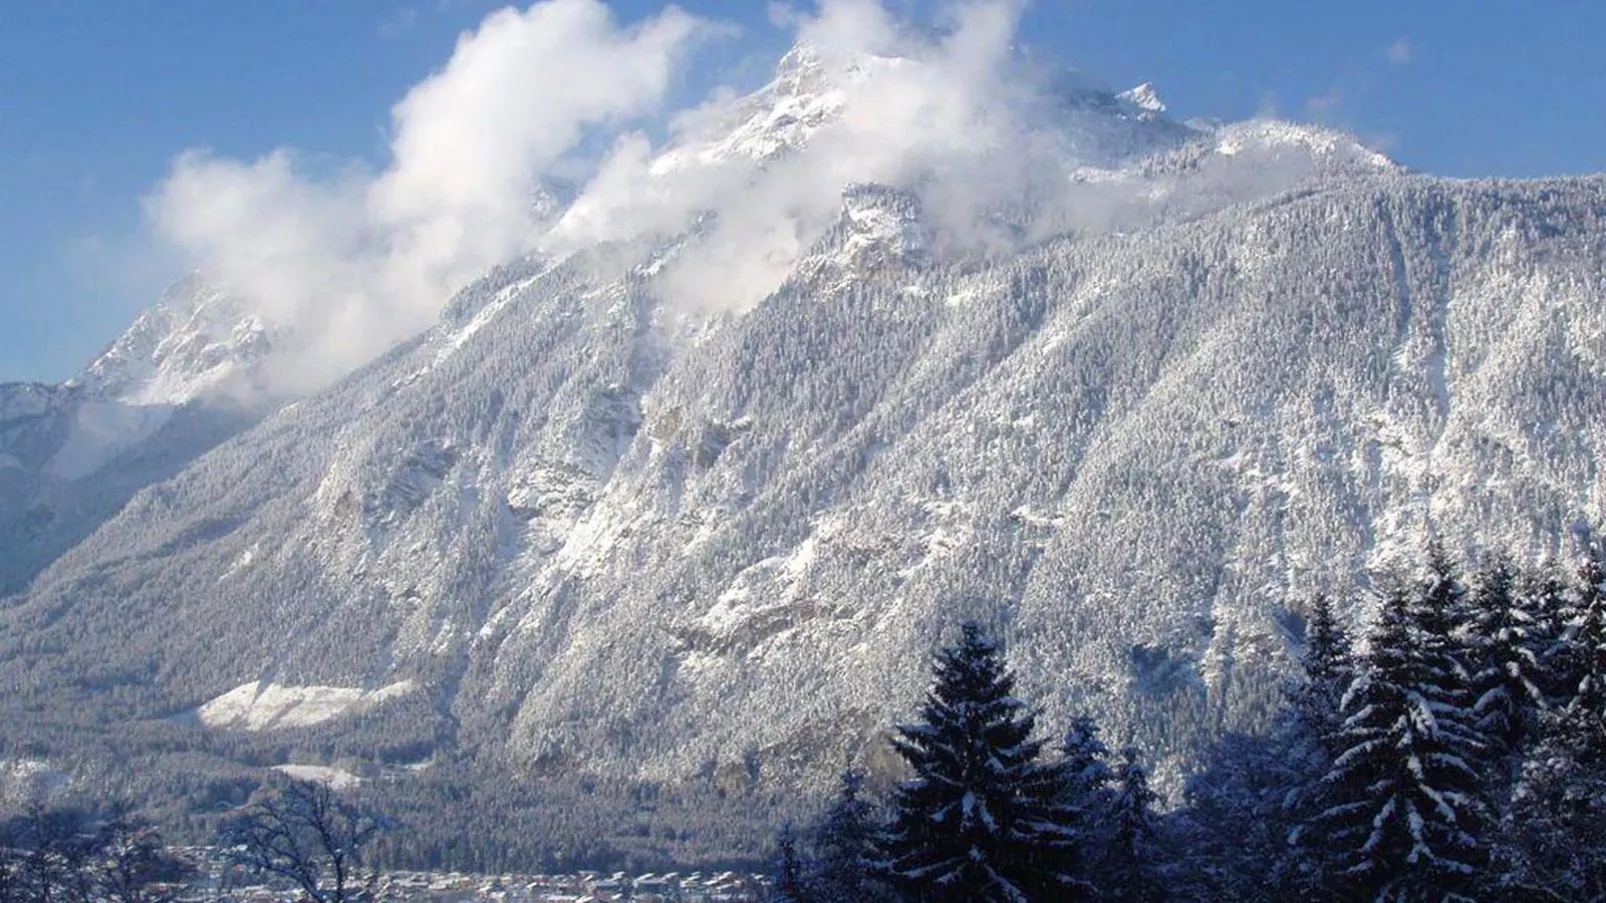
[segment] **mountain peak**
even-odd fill
[[[1168,109],[1155,88],[1151,83],[1145,82],[1133,88],[1118,94],[1118,99],[1125,101],[1141,110],[1155,114],[1165,113]]]
[[[235,298],[212,285],[201,273],[191,273],[167,289],[157,303],[145,311],[68,385],[81,386],[95,395],[134,404],[179,404],[210,391],[222,389],[245,368],[268,352],[268,338],[264,322]]]

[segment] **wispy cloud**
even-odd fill
[[[381,37],[396,37],[409,31],[418,23],[421,14],[418,8],[413,6],[404,6],[394,11],[383,18],[378,27],[378,31]]]
[[[600,0],[549,0],[520,11],[504,8],[461,37],[446,67],[414,87],[395,107],[391,162],[377,173],[354,163],[332,176],[313,175],[297,153],[286,148],[250,162],[223,158],[204,150],[186,151],[147,201],[149,217],[159,235],[262,313],[280,346],[269,381],[289,392],[305,391],[339,375],[428,324],[451,294],[481,272],[531,247],[541,231],[532,199],[540,175],[566,164],[565,157],[590,131],[657,111],[687,53],[712,26],[673,7],[630,27],[621,27]]]
[[[830,113],[800,148],[761,162],[750,155],[725,153],[713,146],[735,120],[768,113],[741,108],[745,99],[731,96],[681,117],[667,153],[639,133],[622,139],[549,240],[556,245],[663,238],[683,234],[695,221],[705,225],[660,276],[659,289],[671,303],[687,308],[725,310],[746,308],[776,288],[814,241],[840,217],[843,191],[855,183],[874,182],[916,188],[937,240],[979,249],[1004,235],[990,214],[1005,204],[1032,197],[1047,209],[1068,183],[1066,165],[1075,157],[1035,127],[1046,81],[1024,64],[1013,49],[1023,4],[1012,0],[979,0],[951,5],[938,32],[914,28],[876,0],[827,0],[812,14],[773,4],[774,20],[792,30],[807,56],[773,88],[786,93],[788,79],[823,79],[832,89],[811,99],[831,106]],[[779,101],[784,116],[811,116],[821,110],[793,109],[785,98]]]
[[[1392,65],[1401,66],[1411,63],[1415,56],[1415,48],[1411,41],[1403,36],[1388,45],[1384,52],[1386,58]]]
[[[1345,93],[1341,86],[1335,85],[1325,93],[1307,98],[1304,104],[1304,114],[1307,119],[1315,122],[1330,124],[1338,117],[1345,102]]]

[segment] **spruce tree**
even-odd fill
[[[1424,654],[1435,661],[1451,666],[1459,680],[1464,682],[1470,680],[1469,653],[1466,637],[1471,621],[1470,601],[1457,572],[1457,564],[1439,541],[1434,540],[1427,549],[1427,573],[1417,591],[1410,598],[1411,617]]]
[[[1471,686],[1479,728],[1491,742],[1489,754],[1494,760],[1517,750],[1532,725],[1536,713],[1546,705],[1541,658],[1542,636],[1538,600],[1543,588],[1532,585],[1519,591],[1516,573],[1507,559],[1497,555],[1479,571],[1474,590],[1468,639]]]
[[[1099,737],[1099,728],[1091,716],[1083,714],[1074,719],[1061,747],[1059,764],[1062,774],[1058,802],[1062,810],[1070,844],[1062,861],[1065,871],[1090,885],[1096,885],[1098,865],[1105,858],[1110,838],[1106,817],[1113,808],[1115,773],[1109,763],[1109,750]]]
[[[1311,613],[1306,626],[1305,649],[1301,658],[1305,688],[1309,694],[1316,697],[1312,713],[1313,720],[1326,720],[1331,718],[1352,675],[1352,649],[1348,633],[1340,621],[1330,599],[1318,593],[1311,602]]]
[[[959,641],[937,655],[934,685],[920,711],[920,722],[899,727],[894,744],[915,775],[897,788],[892,803],[892,822],[882,845],[884,874],[907,898],[923,901],[989,901],[1073,900],[1088,898],[1088,890],[1067,873],[1064,862],[1074,843],[1069,814],[1057,800],[1063,780],[1063,769],[1039,761],[1042,743],[1034,739],[1035,717],[1013,694],[1014,679],[1006,670],[1002,652],[977,624],[966,623]]]
[[[1528,621],[1526,644],[1536,665],[1532,675],[1537,681],[1542,697],[1549,703],[1566,699],[1569,690],[1565,673],[1565,654],[1570,615],[1579,596],[1573,585],[1560,577],[1554,566],[1545,565],[1538,575],[1524,582],[1520,596]]]
[[[1326,780],[1339,754],[1342,702],[1356,672],[1350,636],[1339,620],[1330,600],[1319,593],[1312,601],[1301,662],[1303,678],[1290,695],[1290,703],[1278,720],[1272,743],[1274,760],[1266,764],[1276,779],[1267,781],[1278,794],[1278,811],[1265,813],[1265,818],[1284,829],[1283,846],[1271,864],[1270,882],[1278,888],[1299,888],[1305,898],[1318,896],[1323,880],[1316,852],[1311,845],[1316,838],[1305,828],[1331,803],[1332,789]]]
[[[1557,684],[1564,690],[1541,720],[1539,740],[1525,758],[1523,770],[1511,796],[1509,840],[1509,885],[1533,898],[1606,900],[1606,592],[1606,578],[1597,546],[1581,568],[1565,630],[1553,659],[1564,679]]]
[[[806,867],[798,850],[796,834],[792,825],[788,824],[781,828],[776,837],[776,872],[775,883],[770,898],[777,903],[812,903],[813,897],[806,882]]]
[[[815,898],[825,903],[855,903],[885,898],[886,890],[875,878],[873,870],[876,859],[874,847],[877,829],[874,807],[862,798],[863,774],[851,769],[843,773],[838,797],[821,822],[815,834],[815,868],[812,886]]]
[[[1101,868],[1102,878],[1108,885],[1103,894],[1104,899],[1121,903],[1157,903],[1167,898],[1159,878],[1160,852],[1158,822],[1153,806],[1158,797],[1149,787],[1147,772],[1134,747],[1128,746],[1122,750],[1122,759],[1116,770],[1116,787],[1110,815],[1111,839],[1108,854]]]
[[[1074,816],[1078,825],[1091,835],[1096,832],[1100,815],[1109,810],[1115,774],[1109,763],[1109,750],[1099,737],[1099,729],[1093,718],[1084,714],[1074,719],[1061,748],[1061,765],[1064,775],[1060,799],[1065,809]]]
[[[1601,710],[1597,704],[1606,693],[1606,605],[1606,566],[1599,545],[1592,545],[1586,559],[1578,571],[1576,589],[1564,615],[1562,637],[1552,655],[1552,669],[1563,705]]]
[[[1322,594],[1313,599],[1306,630],[1305,648],[1301,657],[1302,679],[1291,693],[1291,719],[1286,719],[1280,729],[1287,736],[1289,753],[1301,759],[1294,766],[1310,769],[1318,776],[1325,773],[1335,752],[1333,746],[1341,721],[1339,713],[1343,697],[1354,675],[1353,654],[1348,634],[1340,622],[1329,599]]]
[[[1387,597],[1370,639],[1370,651],[1343,699],[1344,720],[1336,735],[1338,754],[1326,779],[1329,807],[1317,816],[1313,826],[1327,874],[1356,899],[1423,900],[1456,899],[1472,887],[1487,859],[1483,832],[1487,814],[1475,761],[1485,746],[1469,714],[1469,696],[1459,667],[1450,652],[1455,643],[1441,634],[1452,620],[1439,617],[1447,608],[1444,575],[1439,573],[1413,595],[1398,590]]]

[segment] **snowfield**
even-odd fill
[[[372,690],[327,686],[287,686],[254,682],[240,685],[199,707],[195,712],[200,721],[208,727],[254,731],[320,724],[349,714],[353,714],[414,691],[412,681],[403,680]]]

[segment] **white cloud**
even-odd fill
[[[1415,54],[1414,46],[1407,38],[1401,37],[1396,40],[1385,49],[1385,56],[1389,62],[1398,66],[1408,64],[1413,61]]]
[[[621,28],[600,0],[548,0],[523,10],[501,9],[460,39],[446,67],[415,86],[394,109],[393,160],[378,174],[353,165],[331,177],[312,175],[293,152],[283,149],[250,163],[220,158],[203,151],[186,151],[147,202],[156,232],[260,310],[278,337],[273,384],[288,392],[307,391],[357,366],[394,342],[425,328],[452,293],[483,271],[529,248],[540,233],[534,193],[540,176],[559,167],[588,131],[650,113],[661,104],[688,49],[712,26],[673,7],[633,27]]]
[[[681,234],[699,217],[705,225],[696,239],[665,269],[658,286],[671,302],[692,309],[743,309],[775,289],[814,240],[839,217],[842,192],[855,182],[919,185],[928,215],[946,239],[976,246],[989,240],[984,214],[1007,199],[1023,198],[1027,181],[1038,177],[1042,136],[1029,121],[1042,84],[1020,62],[1013,45],[1022,5],[1014,0],[974,0],[951,7],[940,34],[923,37],[874,0],[825,0],[814,15],[774,6],[774,19],[796,30],[797,42],[812,56],[772,86],[774,107],[745,105],[745,99],[729,97],[681,117],[669,149],[655,149],[639,134],[620,143],[549,240],[555,248],[591,242],[665,238]],[[729,132],[747,120],[755,139],[768,139],[788,127],[813,129],[804,143],[764,160],[765,146],[729,148]]]
[[[823,0],[810,11],[773,3],[772,19],[795,34],[798,48],[768,88],[753,97],[722,89],[687,110],[661,109],[687,48],[717,28],[671,7],[647,21],[622,29],[599,0],[548,0],[524,11],[500,10],[461,38],[451,60],[395,106],[391,162],[379,173],[353,166],[332,176],[313,176],[298,156],[285,150],[249,163],[187,152],[149,203],[158,231],[260,309],[277,339],[274,384],[292,393],[324,384],[430,324],[454,291],[498,263],[530,250],[560,254],[605,241],[645,254],[680,245],[657,274],[656,290],[683,310],[744,310],[778,287],[809,248],[841,218],[843,191],[858,183],[880,183],[916,192],[930,235],[940,249],[981,252],[1113,217],[1111,191],[1073,187],[1072,170],[1108,161],[1101,140],[1119,124],[1107,109],[1063,103],[1064,80],[1034,65],[1014,47],[1025,0],[958,0],[947,5],[935,28],[917,28],[878,0]],[[578,199],[553,223],[532,203],[540,174],[588,175]],[[579,149],[639,120],[643,131],[618,133],[598,160],[577,159]],[[668,127],[663,139],[648,138],[647,122]]]

